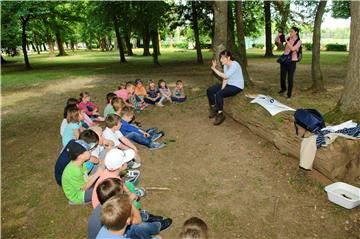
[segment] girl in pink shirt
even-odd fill
[[[80,99],[79,108],[85,112],[89,117],[93,118],[97,118],[99,115],[98,110],[98,106],[92,102],[91,101],[91,97],[89,93],[87,92],[84,92],[80,93]]]

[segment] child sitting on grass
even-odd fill
[[[135,158],[139,159],[139,156],[138,151],[135,145],[120,132],[121,124],[120,116],[119,116],[115,114],[113,115],[108,115],[106,119],[105,118],[106,127],[104,131],[103,132],[103,137],[108,140],[112,141],[114,143],[114,147],[116,147],[122,150],[127,149],[133,149],[135,152],[137,157]],[[132,162],[128,165],[133,169],[137,169],[136,168],[140,167],[141,164],[138,162]]]
[[[165,101],[169,101],[170,103],[172,102],[171,97],[171,91],[168,87],[166,81],[162,79],[160,79],[158,83],[158,85],[161,97],[159,103],[158,101],[158,106],[164,106],[163,103]]]
[[[79,108],[85,112],[89,117],[95,120],[102,121],[104,120],[100,117],[99,118],[98,106],[91,102],[91,97],[89,93],[87,92],[81,92],[80,95],[80,99]]]
[[[126,231],[128,236],[132,238],[150,238],[150,235],[154,235],[159,233],[161,231],[158,229],[164,229],[170,225],[172,221],[171,219],[165,219],[160,216],[156,216],[151,214],[146,211],[142,210],[139,218],[139,211],[132,204],[132,220],[131,224]],[[88,224],[88,238],[91,239],[95,238],[98,233],[103,225],[102,224],[100,219],[101,213],[101,208],[104,203],[116,195],[123,194],[122,185],[123,185],[121,180],[117,178],[108,178],[101,182],[98,186],[96,191],[99,199],[100,204],[94,209],[89,219]]]
[[[118,114],[116,115],[121,116],[121,112],[123,107],[125,106],[124,102],[121,98],[117,97],[113,100],[112,105],[112,106],[114,110],[114,114]]]
[[[135,87],[132,82],[128,82],[126,85],[126,88],[128,92],[128,101],[130,105],[136,112],[140,112],[146,108],[147,106],[147,105],[140,97],[135,94]],[[124,104],[127,106],[130,106],[128,105]]]
[[[174,89],[172,93],[172,97],[171,98],[174,103],[181,103],[186,101],[186,98],[183,87],[183,82],[180,80],[179,79],[176,83],[176,87]]]
[[[145,87],[143,85],[141,80],[140,79],[136,79],[135,82],[135,93],[142,101],[147,95],[147,93]]]
[[[158,88],[157,88],[155,83],[151,80],[149,80],[148,85],[147,97],[143,100],[148,104],[150,104],[155,105],[158,101],[159,103],[160,97],[160,92]]]
[[[107,153],[104,161],[105,165],[105,171],[101,174],[94,187],[94,190],[92,196],[92,205],[94,209],[99,205],[99,201],[96,192],[98,185],[104,180],[108,178],[116,178],[121,179],[119,174],[127,169],[127,162],[131,161],[135,157],[135,152],[131,149],[124,150],[120,150],[116,148],[114,148]],[[123,185],[123,190],[129,197],[133,202],[134,206],[138,209],[140,209],[140,205],[137,201],[140,197],[145,195],[145,191],[142,189],[137,190],[133,184],[129,182],[125,182]]]
[[[116,98],[117,98],[116,94],[111,92],[106,95],[107,103],[106,107],[104,109],[104,118],[105,118],[110,114],[114,114],[115,112],[115,111],[112,105],[112,101]]]
[[[158,139],[159,138],[164,135],[162,134],[157,134],[155,131],[151,131],[150,134],[143,130],[129,123],[130,122],[131,122],[134,116],[134,112],[128,107],[124,107],[122,111],[122,116],[120,132],[127,138],[151,149],[159,149],[164,147],[166,145],[163,143],[158,143],[154,141]]]
[[[84,129],[81,125],[82,115],[80,110],[76,107],[68,107],[67,110],[67,124],[64,129],[62,137],[62,142],[64,147],[66,146],[71,139],[78,139],[79,137],[80,132],[84,130]]]
[[[61,152],[55,164],[55,177],[56,181],[59,186],[62,186],[61,178],[64,170],[65,168],[71,160],[70,159],[69,154],[70,148],[69,150],[71,144],[76,143],[75,140],[70,140],[70,141],[64,148]],[[95,147],[94,146],[98,144],[99,140],[98,136],[94,131],[90,130],[84,130],[84,131],[80,133],[79,140],[83,141],[83,144],[87,144],[87,148],[91,149]],[[94,159],[90,159],[91,162]]]
[[[91,202],[91,198],[93,189],[91,186],[94,184],[98,177],[102,174],[103,170],[100,166],[97,170],[93,175],[89,177],[86,182],[85,178],[87,175],[87,170],[84,164],[86,162],[90,159],[90,149],[86,147],[88,146],[80,141],[77,141],[67,146],[67,150],[69,155],[69,159],[71,160],[65,168],[61,180],[63,192],[69,201],[69,204],[82,204],[86,203]]]

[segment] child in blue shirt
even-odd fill
[[[160,92],[158,88],[156,88],[156,85],[151,79],[148,84],[148,87],[147,96],[144,100],[146,103],[154,105],[158,102],[160,101]]]
[[[148,147],[151,149],[158,149],[163,147],[166,145],[163,143],[158,143],[154,141],[163,136],[163,134],[157,133],[153,130],[148,132],[144,131],[136,126],[129,123],[133,119],[134,115],[134,113],[131,108],[127,107],[124,107],[121,112],[122,116],[120,132],[127,138],[130,140],[135,141],[135,142]]]

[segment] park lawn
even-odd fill
[[[278,153],[277,149],[251,134],[247,129],[228,119],[223,128],[209,129],[206,117],[205,89],[211,82],[209,68],[212,52],[205,51],[205,65],[196,65],[196,51],[163,49],[159,59],[162,67],[153,67],[151,57],[140,57],[141,50],[134,51],[138,56],[128,57],[128,64],[119,64],[117,52],[106,53],[79,51],[62,58],[49,58],[45,55],[30,55],[33,71],[22,71],[21,58],[15,58],[19,61],[2,67],[2,159],[1,163],[2,201],[2,235],[7,238],[85,238],[87,218],[91,212],[91,208],[68,206],[62,192],[55,182],[53,174],[54,163],[61,148],[59,129],[65,102],[68,97],[77,97],[82,90],[88,90],[102,109],[105,105],[105,94],[116,89],[117,85],[136,78],[157,80],[164,77],[173,87],[176,80],[183,79],[190,101],[186,104],[148,110],[136,117],[146,126],[159,126],[167,132],[166,139],[177,140],[159,151],[150,151],[140,148],[144,160],[141,182],[142,186],[167,186],[171,188],[171,192],[151,192],[143,201],[143,207],[155,213],[173,217],[174,225],[164,233],[165,238],[176,238],[183,221],[193,214],[203,217],[210,226],[213,238],[234,238],[238,237],[271,238],[277,237],[288,238],[303,237],[338,238],[342,237],[355,238],[358,231],[356,222],[360,222],[359,214],[328,203],[323,192],[323,185],[298,169],[295,161]],[[311,85],[309,60],[311,56],[306,51],[303,61],[298,65],[293,100],[287,103],[294,107],[311,107],[326,112],[334,107],[342,92],[342,82],[346,74],[347,53],[322,52],[322,57],[325,85],[328,91],[321,94],[314,94],[305,90]],[[244,93],[265,93],[276,96],[279,70],[275,58],[262,58],[263,52],[252,48],[249,52],[249,71],[256,86]],[[275,202],[277,197],[282,198],[279,222],[271,223],[273,206],[267,202]],[[219,142],[224,151],[214,150],[213,146]],[[306,202],[304,206],[293,204],[297,201]],[[303,231],[303,226],[309,227]]]
[[[96,75],[119,74],[135,72],[138,65],[142,65],[142,71],[150,73],[156,72],[157,68],[152,66],[152,57],[141,57],[142,49],[134,49],[135,56],[126,57],[128,64],[119,64],[119,56],[118,52],[107,52],[79,50],[74,52],[69,51],[67,57],[48,57],[48,53],[43,53],[39,55],[35,53],[30,54],[30,63],[33,67],[33,71],[25,71],[23,65],[23,57],[19,56],[5,59],[12,63],[2,67],[1,80],[2,91],[4,95],[21,90],[31,88],[40,88],[51,83],[52,81],[75,77],[82,78],[91,77]],[[159,57],[160,63],[166,66],[177,66],[191,62],[195,63],[195,51],[191,50],[175,49],[162,49],[163,54]],[[348,52],[321,52],[321,64],[326,65],[331,65],[346,64],[348,55]],[[270,62],[276,59],[268,58],[263,58],[264,51],[260,49],[248,49],[247,52],[249,59],[258,59],[262,62]],[[305,51],[303,57],[301,64],[311,64],[311,52]],[[203,50],[203,57],[207,60],[211,59],[213,53],[208,50]],[[281,55],[281,52],[274,51],[275,57]],[[181,57],[177,56],[181,53]]]

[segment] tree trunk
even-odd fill
[[[45,43],[42,44],[43,46],[44,51],[48,51],[47,50]]]
[[[145,24],[143,31],[143,46],[144,50],[143,52],[143,56],[149,56],[150,54],[150,38],[149,25],[147,24]]]
[[[151,30],[150,34],[151,34],[153,49],[153,61],[155,65],[160,65],[158,59],[158,51],[159,53],[158,45],[159,47],[158,40],[158,35],[157,30]]]
[[[49,50],[49,55],[50,57],[54,57],[55,55],[54,42],[50,35],[47,35],[47,39]]]
[[[26,69],[32,69],[29,62],[26,46],[27,46],[27,39],[26,32],[26,28],[29,18],[29,16],[28,16],[24,18],[23,17],[21,18],[22,26],[22,46],[24,58],[25,66]]]
[[[327,1],[326,0],[324,1],[320,1],[317,10],[315,18],[313,33],[313,37],[312,58],[312,67],[311,65],[312,81],[313,83],[311,89],[319,92],[324,91],[324,88],[323,77],[320,65],[320,51],[321,29],[321,25],[323,14],[324,14]]]
[[[64,49],[62,39],[61,34],[59,29],[56,29],[56,33],[55,33],[57,45],[58,46],[59,54],[56,56],[65,56],[67,55]]]
[[[72,51],[74,52],[75,50],[75,43],[72,41],[70,41],[70,46]]]
[[[348,65],[347,76],[345,82],[343,94],[340,100],[340,110],[344,113],[360,113],[360,99],[359,95],[360,89],[360,36],[360,2],[353,1],[349,4],[351,4],[351,22],[350,31],[351,29],[350,37],[349,60]]]
[[[127,32],[125,36],[125,41],[127,49],[128,56],[132,56],[134,55],[132,51],[132,45],[130,41],[130,38]]]
[[[227,48],[226,44],[228,43],[227,38],[228,32],[227,27],[228,29],[228,2],[226,1],[215,1],[213,6],[214,12],[214,28],[213,49],[214,54],[212,59],[216,59],[217,63],[217,67],[220,68],[221,65],[219,59],[220,52],[226,49]],[[213,75],[212,73],[214,79],[222,80],[218,75],[213,72]]]
[[[269,57],[273,56],[272,47],[272,43],[271,18],[270,1],[267,1],[265,0],[264,3],[265,22],[265,29],[266,47],[265,57]]]
[[[217,60],[219,64],[219,53],[227,48],[226,43],[227,45],[227,29],[228,23],[227,25],[228,15],[228,2],[224,1],[215,1],[214,4],[214,37],[213,41],[214,59],[218,59]]]
[[[8,62],[3,58],[3,57],[1,54],[1,64],[4,64]]]
[[[248,65],[246,51],[246,46],[244,30],[243,12],[242,7],[242,1],[236,1],[236,22],[237,28],[236,26],[237,32],[237,37],[239,45],[239,49],[241,58],[241,60],[243,63],[243,65],[247,67]]]
[[[124,51],[124,49],[120,33],[119,26],[119,22],[117,17],[115,15],[114,20],[114,26],[117,40],[118,50],[119,48],[120,59],[120,63],[125,63],[126,61]]]
[[[30,42],[30,46],[31,45],[33,51],[36,52],[37,50],[33,42]]]
[[[251,86],[254,84],[251,81],[246,65],[245,65],[241,55],[240,50],[238,50],[238,48],[235,43],[234,28],[233,10],[231,5],[229,3],[228,8],[228,33],[227,35],[228,39],[227,44],[229,50],[230,48],[232,52],[235,59],[240,65],[241,66],[242,72],[246,86]]]
[[[35,46],[38,54],[40,54],[40,50],[41,51],[40,45],[35,44],[37,45]]]
[[[161,55],[160,50],[160,42],[159,38],[160,40],[158,31],[156,28],[155,33],[157,38],[156,41],[157,47],[156,48],[158,56]]]
[[[195,46],[197,54],[197,60],[198,64],[203,64],[203,57],[202,57],[200,41],[199,36],[199,31],[198,24],[197,13],[196,2],[194,1],[191,2],[192,6],[192,21],[194,33],[195,39]]]

